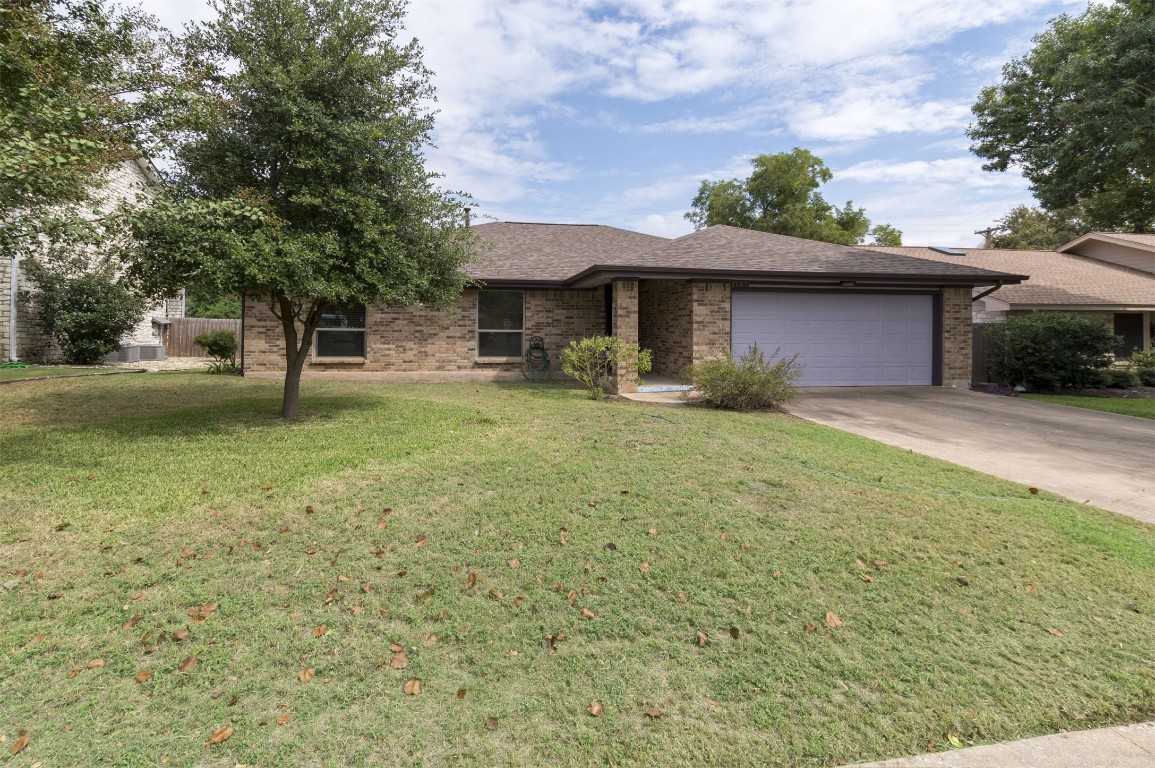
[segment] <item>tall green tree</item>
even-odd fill
[[[429,106],[434,94],[418,42],[399,42],[405,7],[401,0],[217,0],[218,20],[201,26],[184,40],[190,56],[206,74],[201,89],[208,97],[185,141],[175,149],[171,192],[131,216],[137,244],[127,255],[133,274],[159,296],[186,285],[206,293],[240,294],[265,303],[282,325],[286,367],[282,416],[297,417],[301,374],[326,302],[448,306],[468,282],[462,266],[473,257],[475,239],[464,226],[460,200],[434,186],[435,176],[424,169],[422,154],[434,122]]]
[[[169,123],[153,97],[172,83],[174,55],[156,21],[136,8],[113,8],[101,0],[0,0],[0,257],[10,256],[52,227],[45,221],[57,215],[61,206],[87,205],[111,168],[122,160],[134,159],[155,148]],[[71,228],[55,227],[56,237],[65,237],[84,221],[77,218]]]
[[[1013,209],[989,231],[984,246],[988,248],[1040,250],[1054,250],[1090,231],[1090,227],[1073,211],[1052,212],[1023,205]]]
[[[864,243],[868,235],[885,244],[901,245],[901,232],[888,225],[879,225],[873,229],[862,208],[855,208],[850,201],[842,208],[829,204],[818,190],[834,176],[821,159],[804,149],[795,148],[790,152],[756,156],[751,162],[755,170],[745,180],[703,181],[685,217],[696,229],[721,224],[828,242],[850,245]]]
[[[1059,16],[1044,33],[1035,37],[1032,51],[1004,66],[1001,83],[983,89],[973,109],[977,121],[968,128],[973,152],[987,160],[983,168],[996,172],[1018,167],[1031,183],[1034,195],[1046,210],[1054,212],[1080,206],[1089,225],[1097,229],[1145,232],[1155,230],[1155,3],[1150,0],[1122,0],[1113,4],[1093,4],[1079,17]]]

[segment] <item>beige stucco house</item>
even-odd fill
[[[1001,322],[1009,315],[1038,311],[1061,311],[1093,316],[1103,320],[1125,339],[1125,348],[1118,357],[1125,360],[1133,349],[1149,350],[1155,338],[1155,234],[1090,233],[1054,251],[995,249],[916,247],[870,247],[875,251],[991,270],[1018,272],[1028,275],[1030,279],[1022,283],[1005,285],[992,292],[986,289],[976,291],[973,320],[977,323]]]
[[[687,365],[731,351],[740,355],[755,343],[768,353],[798,354],[805,370],[802,386],[924,385],[968,386],[971,368],[972,296],[977,289],[1014,285],[1026,279],[1021,270],[1004,271],[719,226],[671,240],[605,226],[499,222],[474,228],[487,250],[468,270],[479,286],[464,291],[450,314],[422,307],[392,308],[383,306],[327,307],[303,376],[395,380],[458,380],[520,378],[528,339],[540,335],[554,359],[572,339],[611,334],[653,350],[653,376],[677,379]],[[283,332],[266,303],[249,296],[245,301],[242,348],[246,376],[282,376],[285,366]]]

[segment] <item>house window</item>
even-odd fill
[[[524,319],[524,297],[521,291],[484,290],[478,293],[478,357],[520,357],[523,349]]]
[[[315,335],[315,357],[320,358],[365,358],[366,309],[364,305],[347,305],[327,304],[321,308],[321,319]]]
[[[1114,318],[1114,334],[1123,337],[1123,343],[1116,356],[1119,360],[1130,360],[1133,351],[1145,349],[1144,316],[1140,313],[1115,313]]]

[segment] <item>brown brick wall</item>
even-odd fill
[[[640,346],[653,352],[653,373],[661,376],[680,377],[686,367],[693,362],[694,340],[693,309],[694,285],[685,281],[659,280],[642,280],[639,285],[638,336]]]
[[[639,343],[639,280],[613,280],[612,334],[627,343]],[[619,393],[637,391],[637,384],[632,378],[618,375],[613,389]]]
[[[726,283],[693,283],[693,363],[722,356],[730,349],[731,311],[731,286]]]
[[[310,360],[304,369],[308,373],[361,373],[420,374],[419,378],[436,379],[440,373],[449,378],[491,378],[521,375],[522,361],[478,363],[476,348],[477,289],[465,291],[448,313],[425,307],[390,308],[380,304],[369,307],[367,313],[366,357],[364,361],[335,363]],[[527,290],[525,294],[525,344],[532,335],[543,335],[555,372],[560,370],[559,352],[572,340],[604,333],[604,299],[601,290],[577,291]],[[246,374],[284,371],[284,337],[280,321],[273,316],[267,303],[250,298],[246,302],[244,322]]]
[[[967,287],[944,287],[942,299],[943,311],[943,386],[965,388],[970,386],[972,351],[972,316],[971,289]]]

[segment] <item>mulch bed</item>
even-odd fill
[[[1149,399],[1155,398],[1155,387],[1133,387],[1131,388],[1113,388],[1070,390],[1066,390],[1055,392],[1044,392],[1039,394],[1056,394],[1087,397],[1106,398]],[[981,392],[1009,396],[1016,396],[1012,387],[988,383],[973,384],[971,390]]]

